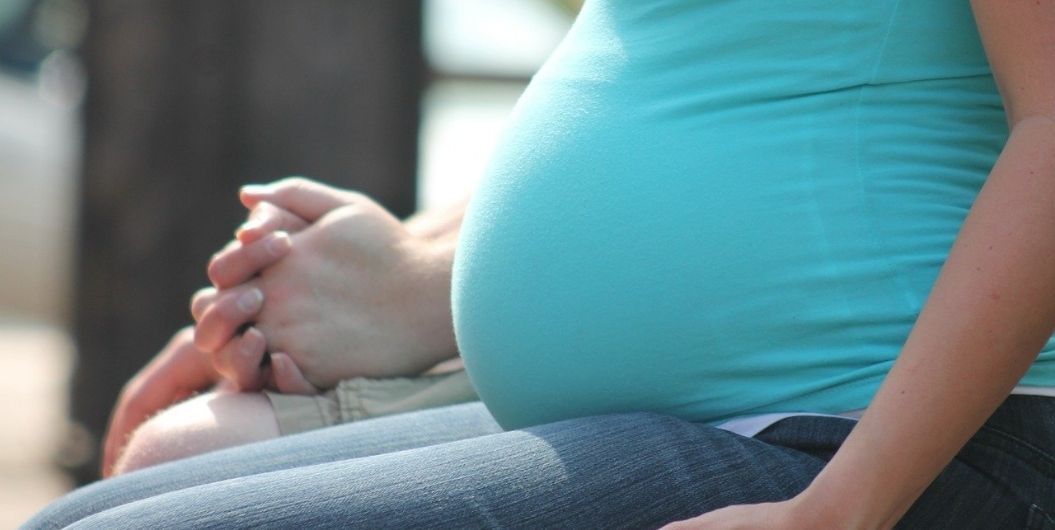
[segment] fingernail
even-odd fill
[[[291,240],[287,232],[280,231],[275,233],[273,238],[266,244],[266,249],[269,254],[275,257],[284,255],[291,247]]]
[[[254,314],[259,310],[263,300],[263,294],[258,288],[253,288],[239,296],[236,302],[236,304],[239,310],[246,314]]]
[[[269,185],[253,184],[242,186],[241,191],[250,194],[263,194],[269,191]]]

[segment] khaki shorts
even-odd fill
[[[333,389],[317,396],[291,395],[265,392],[274,409],[281,434],[286,435],[373,417],[474,401],[478,398],[464,370],[458,370],[453,372],[408,378],[369,379],[355,378],[342,381]]]

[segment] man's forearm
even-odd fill
[[[863,418],[828,466],[800,498],[804,505],[830,512],[841,512],[841,524],[850,521],[846,528],[891,528],[1005,398],[1029,367],[1055,327],[1055,208],[1055,122],[1039,117],[1019,123],[969,215],[928,300],[902,352]]]
[[[404,222],[406,229],[416,236],[432,240],[439,240],[456,239],[469,199],[465,199],[446,206],[419,211],[407,218]]]

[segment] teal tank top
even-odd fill
[[[867,406],[907,338],[966,215],[1007,137],[1003,109],[967,2],[960,0],[588,0],[569,34],[526,89],[466,215],[455,260],[452,301],[458,345],[478,394],[503,427],[515,428],[572,417],[624,411],[656,411],[713,424],[735,417],[772,412],[839,412]],[[1050,341],[1021,384],[1055,386],[1055,344]]]

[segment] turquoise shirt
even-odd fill
[[[749,414],[802,411],[838,412],[867,406],[907,338],[959,228],[1006,139],[1005,115],[967,2],[960,0],[589,0],[563,43],[531,82],[467,212],[455,261],[453,297],[456,337],[471,378],[485,404],[504,427],[513,428],[584,415],[637,410],[658,411],[709,424]],[[1055,386],[1055,344],[1050,341],[1021,384]]]

